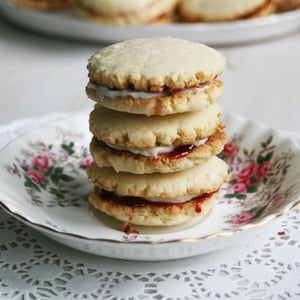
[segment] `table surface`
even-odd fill
[[[94,256],[71,249],[51,240],[0,211],[0,299],[97,299],[178,299],[300,299],[300,261],[299,257],[300,241],[299,209],[295,208],[273,226],[258,234],[254,239],[242,245],[234,245],[223,250],[197,257],[168,262],[131,262]],[[102,45],[83,43],[47,37],[23,30],[0,19],[0,60],[1,64],[0,81],[0,127],[19,119],[43,116],[50,113],[75,111],[82,109],[90,109],[92,104],[85,95],[84,88],[87,82],[86,60]],[[232,113],[263,122],[268,126],[297,136],[300,131],[300,124],[298,114],[300,107],[299,95],[300,89],[300,31],[278,39],[259,43],[218,49],[223,53],[227,60],[227,68],[222,77],[224,84],[224,94],[219,103],[225,113]],[[8,137],[0,136],[2,140]]]

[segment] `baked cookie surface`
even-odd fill
[[[296,9],[300,7],[300,0],[273,0],[274,4],[276,8],[276,12],[280,13],[285,12]]]
[[[33,8],[38,9],[46,9],[44,10],[51,9],[58,9],[70,7],[73,5],[73,0],[14,0],[15,3],[21,6]]]
[[[172,38],[141,38],[115,44],[100,50],[90,57],[87,67],[91,82],[107,87],[111,89],[145,91],[159,92],[166,91],[173,91],[177,89],[183,89],[196,86],[203,83],[210,82],[223,72],[225,65],[225,59],[219,52],[205,45],[190,41]]]
[[[205,193],[209,193],[218,190],[223,183],[227,181],[228,177],[228,169],[226,163],[217,157],[214,156],[202,164],[179,172],[163,174],[158,173],[146,174],[134,174],[122,172],[118,173],[111,168],[99,168],[94,162],[88,170],[89,177],[96,186],[107,191],[112,191],[118,195],[150,198],[154,201],[159,202],[166,202],[166,199],[175,198],[185,196],[196,196]]]
[[[121,25],[128,24],[138,24],[168,21],[172,21],[175,14],[174,11],[177,4],[178,0],[140,0],[138,1],[126,0],[75,0],[78,8],[81,15],[92,20],[107,24]]]
[[[177,146],[191,144],[198,140],[208,137],[213,134],[217,127],[221,122],[221,109],[218,105],[214,104],[205,109],[200,111],[164,116],[165,117],[153,116],[149,117],[141,115],[134,115],[110,110],[98,105],[90,114],[90,130],[97,139],[114,145],[130,148],[135,148],[142,149],[151,148],[159,146]]]
[[[181,0],[179,4],[179,11],[181,15],[185,20],[190,21],[199,21],[208,22],[227,21],[234,20],[247,17],[252,14],[258,15],[258,12],[262,13],[267,8],[271,7],[271,1],[267,0],[237,0],[239,1],[230,0]]]
[[[164,153],[154,156],[147,156],[126,151],[119,151],[109,147],[102,142],[100,142],[94,137],[90,145],[90,150],[96,164],[100,167],[112,167],[117,172],[126,172],[138,174],[151,173],[157,172],[162,173],[169,173],[176,172],[193,167],[194,166],[203,163],[214,155],[218,154],[222,150],[227,138],[227,136],[223,126],[221,124],[214,133],[202,144],[198,146],[188,145],[174,149],[168,153]]]

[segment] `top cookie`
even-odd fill
[[[91,82],[113,89],[127,90],[148,91],[157,92],[178,90],[196,86],[210,81],[214,79],[224,71],[225,65],[225,59],[219,52],[205,45],[194,42],[172,38],[141,38],[118,43],[102,49],[97,52],[90,58],[87,66]]]
[[[183,18],[188,21],[203,21],[207,22],[222,21],[227,21],[241,18],[246,16],[261,8],[270,3],[270,1],[262,0],[237,0],[239,1],[230,0],[181,0],[179,7],[179,11]]]

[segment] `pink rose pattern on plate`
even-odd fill
[[[78,135],[67,133],[60,131],[59,144],[48,144],[42,141],[37,141],[28,143],[28,148],[21,151],[20,156],[15,158],[15,162],[7,167],[8,172],[16,175],[23,180],[27,192],[35,205],[45,205],[49,207],[61,206],[59,207],[81,206],[83,199],[87,199],[87,194],[90,189],[86,179],[86,169],[92,164],[92,159],[88,152],[87,148],[80,145],[76,145],[74,141],[68,139],[71,138],[78,138]],[[44,204],[42,194],[43,190],[48,192],[51,196],[51,200]]]
[[[240,226],[256,220],[266,215],[274,209],[281,206],[294,187],[282,189],[281,185],[287,173],[292,155],[291,151],[274,154],[276,147],[272,142],[272,135],[254,149],[240,148],[242,136],[234,136],[228,142],[219,156],[229,164],[230,179],[223,189],[223,195],[218,204],[228,204],[237,206],[237,214],[225,216],[226,223],[234,227]],[[76,134],[59,132],[63,136],[57,139],[58,144],[48,144],[42,141],[37,141],[33,143],[28,143],[28,149],[22,149],[20,154],[11,165],[7,166],[8,171],[22,179],[27,192],[34,204],[50,207],[61,206],[59,207],[80,206],[83,200],[87,200],[87,195],[91,188],[86,175],[86,170],[91,164],[93,160],[86,148],[79,143],[75,145]],[[52,195],[44,204],[42,195],[43,189]]]
[[[272,142],[274,137],[270,136],[256,148],[251,150],[240,147],[242,136],[235,136],[226,144],[223,151],[219,156],[228,163],[230,175],[230,179],[228,184],[224,186],[225,194],[220,202],[223,203],[225,198],[229,204],[237,204],[241,209],[238,214],[232,216],[228,216],[227,223],[234,225],[242,225],[263,217],[270,211],[280,206],[291,192],[293,188],[293,186],[283,191],[281,186],[284,179],[290,166],[289,164],[293,154],[289,151],[274,155],[276,147]]]

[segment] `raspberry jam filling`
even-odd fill
[[[190,202],[194,202],[194,207],[196,212],[199,213],[201,212],[201,204],[205,201],[212,197],[217,191],[209,193],[202,194],[197,196],[192,196],[192,198],[186,201],[177,203],[171,202],[163,202],[164,199],[161,199],[162,202],[153,202],[141,197],[127,196],[120,196],[113,192],[108,191],[98,188],[96,189],[98,197],[109,201],[113,201],[128,206],[132,208],[137,208],[144,207],[150,205],[159,207],[163,207],[176,206],[182,208],[184,204],[186,204]]]
[[[172,151],[171,152],[162,154],[163,157],[175,160],[183,158],[190,154],[193,150],[199,146],[200,145],[192,144],[191,145],[187,145],[181,146],[176,148]]]
[[[156,147],[148,149],[141,150],[139,149],[133,149],[120,146],[117,146],[110,143],[99,141],[100,144],[105,145],[112,151],[124,151],[129,152],[135,155],[140,155],[148,157],[150,157],[154,160],[166,158],[173,159],[179,159],[184,157],[190,154],[193,150],[207,142],[208,138],[204,138],[194,142],[193,144],[184,145],[176,147],[172,146],[160,147]]]

